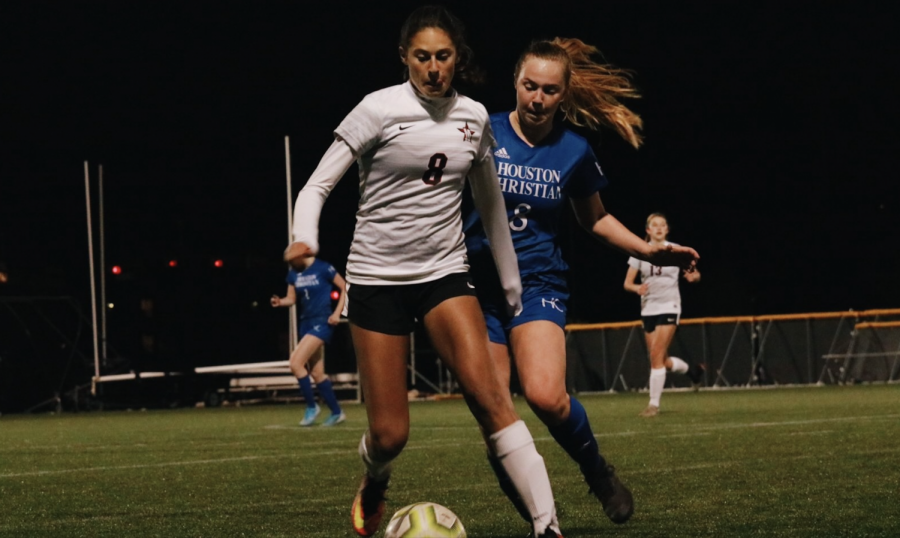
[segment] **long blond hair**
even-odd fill
[[[576,38],[557,38],[550,40],[534,41],[521,55],[515,68],[515,80],[517,80],[524,61],[530,57],[559,61],[564,65],[567,96],[560,107],[565,120],[577,126],[597,130],[603,125],[612,128],[624,139],[637,149],[642,144],[643,138],[639,132],[643,124],[640,117],[618,100],[624,98],[639,98],[640,94],[632,83],[632,72],[609,64],[596,61],[592,58],[600,55],[600,50]]]

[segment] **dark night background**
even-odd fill
[[[72,2],[4,2],[0,7],[0,103],[0,261],[10,275],[2,296],[73,296],[90,315],[83,161],[89,160],[95,195],[98,164],[103,164],[108,294],[118,305],[110,313],[110,342],[121,356],[138,357],[140,332],[153,332],[161,344],[154,360],[170,366],[285,359],[287,314],[268,307],[268,296],[285,291],[281,253],[287,241],[284,135],[291,137],[294,196],[332,139],[331,131],[365,94],[402,80],[396,49],[400,24],[417,2]],[[767,1],[745,2],[446,2],[467,24],[477,61],[488,71],[487,86],[462,89],[493,111],[513,108],[512,66],[531,38],[578,37],[600,48],[609,62],[632,70],[643,98],[629,103],[645,120],[646,145],[636,152],[609,131],[592,138],[611,185],[601,195],[609,211],[638,234],[648,213],[661,210],[669,216],[671,240],[694,247],[701,253],[702,284],[683,287],[685,317],[805,312],[900,307],[900,255],[892,231],[900,221],[898,177],[900,45],[897,8],[881,2]],[[622,291],[626,257],[597,243],[569,222],[563,242],[571,268],[570,321],[588,322],[631,320],[640,315],[637,298]],[[354,222],[357,183],[354,168],[331,195],[323,210],[320,256],[343,272]],[[142,297],[155,300],[152,321],[139,312]],[[108,273],[116,263],[125,269],[117,278]]]

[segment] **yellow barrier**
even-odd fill
[[[854,328],[858,330],[860,329],[875,328],[900,328],[900,321],[893,321],[891,322],[864,322],[856,324]]]
[[[715,317],[693,318],[680,320],[680,325],[715,324],[742,323],[751,323],[771,321],[780,321],[851,318],[862,318],[880,316],[900,316],[900,309],[873,309],[862,311],[825,312],[814,313],[782,314],[751,316]],[[567,324],[565,330],[571,332],[595,330],[628,328],[641,326],[641,320],[636,321],[612,322],[587,324],[583,323]],[[857,328],[878,327],[893,327],[900,326],[900,322],[865,322],[857,324]],[[873,323],[898,323],[898,325],[868,325]]]

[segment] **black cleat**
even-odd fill
[[[705,363],[700,363],[698,364],[692,364],[689,368],[687,375],[692,383],[692,387],[695,391],[698,390],[702,382],[706,367]]]
[[[610,465],[595,472],[584,476],[590,488],[590,493],[594,494],[601,503],[606,514],[613,523],[622,524],[628,521],[634,512],[633,495],[615,474],[614,467]]]

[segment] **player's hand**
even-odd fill
[[[283,257],[284,261],[288,263],[297,270],[303,268],[303,259],[313,257],[314,254],[309,246],[301,242],[293,242],[285,249]]]
[[[519,315],[523,310],[523,306],[521,296],[522,292],[521,283],[517,286],[504,291],[507,303],[507,314],[514,317]]]
[[[272,307],[280,307],[281,305],[281,301],[280,297],[276,295],[272,295],[271,300],[270,298],[270,303]]]
[[[649,284],[647,283],[642,283],[639,288],[637,292],[639,296],[643,296],[647,294],[649,290]]]
[[[690,271],[685,270],[683,273],[684,279],[690,283],[695,283],[699,281],[701,276],[699,271],[695,268]]]
[[[651,245],[651,251],[646,261],[657,266],[676,266],[687,272],[693,272],[700,255],[692,248],[678,245]]]
[[[341,317],[340,314],[333,314],[331,315],[330,315],[327,321],[329,325],[333,326],[337,326],[340,322]]]

